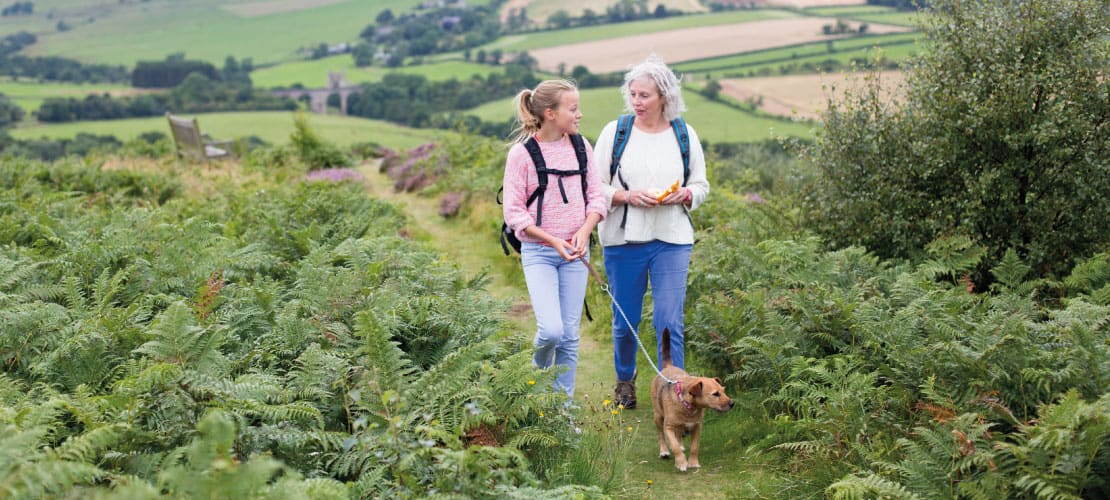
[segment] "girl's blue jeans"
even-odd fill
[[[656,333],[657,365],[661,363],[661,337],[664,330],[669,330],[671,358],[674,366],[684,369],[684,305],[692,245],[677,245],[656,240],[648,243],[634,243],[604,247],[604,261],[611,291],[620,307],[638,333],[645,294],[650,279],[653,303],[653,323]],[[618,381],[632,381],[636,371],[637,344],[631,328],[614,305],[612,331],[614,347],[614,364]]]
[[[556,376],[555,387],[573,397],[576,369],[578,358],[579,330],[588,277],[587,267],[577,260],[569,262],[562,258],[554,248],[537,243],[523,242],[521,250],[523,269],[537,324],[537,332],[535,337],[533,362],[537,368],[545,369],[554,364],[565,368]]]

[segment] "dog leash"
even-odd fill
[[[583,256],[578,259],[585,265],[591,275],[595,280],[603,291],[610,297],[612,303],[615,307],[626,324],[630,329],[635,339],[637,344],[645,355],[650,365],[660,378],[669,384],[676,384],[680,383],[665,376],[652,360],[652,358],[644,346],[636,330],[611,292],[610,288],[593,267]]]

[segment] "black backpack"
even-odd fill
[[[619,163],[628,142],[635,117],[632,113],[619,116],[611,157],[610,170],[610,179],[616,177],[624,189],[628,191],[628,186],[619,173]],[[686,186],[690,173],[690,140],[686,124],[682,117],[676,117],[670,124],[678,143],[683,163],[684,170],[682,186]],[[627,219],[628,208],[625,204],[620,227],[624,229]]]
[[[562,177],[578,175],[582,176],[582,189],[583,199],[586,200],[587,186],[586,176],[588,160],[584,141],[580,134],[573,134],[569,136],[575,151],[579,166],[578,170],[559,170],[547,168],[538,144],[534,137],[528,139],[524,144],[532,159],[538,175],[538,188],[527,198],[526,207],[530,207],[534,202],[538,202],[536,221],[537,226],[542,225],[542,214],[543,198],[548,184],[548,175],[557,175],[560,193],[564,203],[569,203],[562,181]],[[519,253],[521,248],[521,243],[512,230],[503,221],[500,233],[500,242],[505,255],[510,255],[510,247]],[[496,200],[500,206],[502,202],[503,185],[497,193]]]

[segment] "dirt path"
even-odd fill
[[[639,399],[641,408],[623,412],[619,417],[621,429],[632,428],[631,439],[620,467],[624,471],[611,494],[619,498],[717,498],[742,489],[736,482],[751,479],[748,461],[737,462],[735,452],[727,452],[725,442],[705,446],[702,455],[703,468],[684,474],[675,471],[671,462],[658,460],[655,428],[652,421],[649,390],[653,374],[640,353]],[[488,271],[492,279],[489,289],[494,296],[511,301],[514,306],[509,315],[517,329],[529,336],[535,329],[526,288],[519,273],[494,272],[505,267],[507,260],[518,266],[518,261],[502,254],[494,235],[475,231],[464,221],[444,219],[438,215],[437,199],[409,193],[394,193],[390,178],[378,172],[377,164],[369,164],[358,168],[365,177],[369,195],[400,205],[410,217],[415,238],[429,242],[469,276]],[[576,402],[581,408],[582,427],[588,432],[612,422],[611,407],[602,409],[601,402],[612,398],[613,368],[608,299],[591,281],[588,301],[595,318],[593,322],[583,321],[576,381]],[[654,352],[653,344],[647,350]],[[723,490],[722,485],[731,486]]]

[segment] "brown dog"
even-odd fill
[[[700,435],[704,410],[709,407],[723,413],[729,410],[735,405],[725,393],[721,380],[717,378],[696,377],[688,375],[685,371],[673,365],[670,352],[670,331],[665,329],[662,336],[661,355],[662,375],[676,383],[667,382],[657,375],[653,381],[651,392],[655,425],[658,431],[660,458],[668,458],[674,453],[676,468],[684,472],[688,467],[700,468],[698,457]],[[687,461],[681,441],[686,432],[690,432],[690,455]]]

